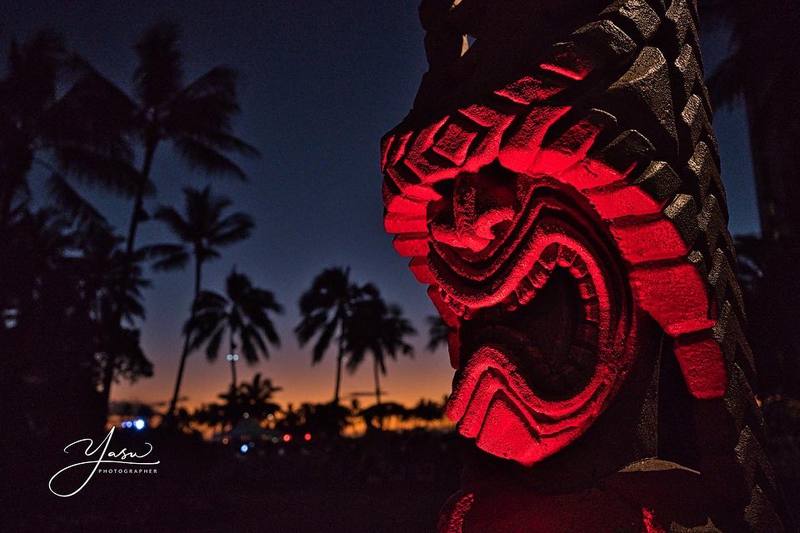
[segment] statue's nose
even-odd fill
[[[481,175],[470,175],[456,178],[451,196],[446,196],[439,205],[438,212],[432,217],[431,224],[432,239],[455,248],[467,249],[476,253],[482,251],[496,238],[500,236],[498,227],[512,220],[514,216],[514,207],[515,197],[514,184],[506,180],[499,180]]]

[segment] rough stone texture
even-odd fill
[[[733,273],[734,253],[727,229],[727,211],[699,53],[696,5],[685,0],[550,1],[424,0],[420,9],[430,64],[410,115],[381,142],[386,231],[395,235],[395,243],[450,328],[449,349],[456,376],[447,412],[468,444],[462,490],[445,506],[439,526],[441,531],[780,531],[780,498],[764,454],[762,422],[750,388],[754,378],[752,355],[742,334],[744,315],[740,291]],[[476,40],[467,48],[466,34]]]

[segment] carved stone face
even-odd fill
[[[488,169],[480,173],[460,175],[438,187],[442,197],[428,206],[430,245],[428,259],[442,302],[452,310],[460,358],[448,411],[463,436],[475,439],[479,448],[528,466],[560,449],[583,433],[603,410],[631,365],[636,332],[630,312],[630,293],[618,265],[619,260],[606,244],[607,239],[573,191],[551,176],[532,176]]]
[[[382,139],[381,165],[384,176],[385,228],[427,292],[450,330],[448,342],[455,375],[447,415],[457,423],[458,432],[487,453],[534,469],[528,472],[478,453],[468,454],[460,491],[444,507],[438,529],[451,532],[530,528],[545,531],[629,529],[638,520],[647,531],[673,525],[712,523],[727,531],[780,530],[778,517],[769,518],[763,481],[769,478],[755,429],[758,417],[749,387],[754,378],[752,354],[742,333],[743,301],[732,267],[736,260],[726,223],[724,192],[699,53],[696,0],[423,0],[420,8],[428,66],[409,116]],[[664,502],[665,486],[700,504],[700,513]],[[698,482],[693,488],[675,482],[687,473]],[[691,471],[668,461],[688,461]]]
[[[452,331],[449,338],[451,361],[457,372],[447,414],[458,423],[458,431],[484,451],[529,466],[559,451],[581,436],[613,402],[637,358],[640,322],[648,314],[671,341],[689,390],[696,398],[719,398],[725,393],[726,377],[717,324],[720,307],[710,300],[709,282],[681,219],[704,221],[690,213],[692,197],[679,192],[680,180],[667,162],[656,159],[654,144],[636,129],[623,127],[617,115],[634,122],[671,106],[671,102],[647,100],[651,95],[670,94],[663,54],[651,48],[638,51],[636,42],[603,16],[572,33],[569,40],[556,42],[537,53],[535,64],[527,51],[506,62],[508,69],[494,67],[508,49],[529,50],[514,43],[481,48],[481,40],[503,39],[501,32],[468,31],[479,38],[463,57],[438,43],[438,29],[428,31],[429,57],[437,58],[422,83],[413,114],[384,138],[382,150],[386,231],[395,234],[396,251],[412,258],[410,266]],[[699,168],[711,160],[706,145],[700,141],[688,169]],[[611,72],[627,61],[631,69],[611,86],[603,86],[603,72]],[[670,153],[660,125],[641,129],[659,141],[658,157]],[[690,99],[680,120],[694,120],[702,110]],[[708,213],[717,207],[713,195],[708,195]],[[644,10],[643,22],[658,16]],[[437,46],[450,52],[437,57]]]

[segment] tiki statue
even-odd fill
[[[692,0],[423,0],[420,10],[429,65],[409,116],[383,139],[381,154],[386,229],[429,295],[449,330],[449,352],[455,375],[447,412],[465,443],[463,485],[443,508],[439,526],[441,531],[782,531],[778,491],[762,449],[763,426],[751,388],[754,378],[752,355],[741,330],[745,319],[740,290],[733,273],[734,251],[728,230],[725,197],[699,50],[697,8]]]

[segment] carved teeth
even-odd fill
[[[588,275],[588,270],[586,265],[584,261],[579,257],[575,257],[569,269],[571,275],[576,279],[582,279]]]
[[[597,296],[596,290],[593,284],[587,280],[578,284],[578,290],[580,295],[582,299],[587,300],[593,298]]]
[[[555,244],[554,245],[548,246],[543,252],[538,260],[539,265],[540,264],[548,270],[552,271],[556,264],[559,253],[559,245]]]
[[[444,290],[440,288],[440,294],[441,298],[453,311],[456,315],[463,318],[465,316],[467,309],[465,305],[459,302]]]
[[[544,286],[548,280],[550,276],[550,270],[544,267],[537,263],[532,270],[527,279],[531,282],[534,287],[538,289]]]
[[[559,250],[557,262],[559,266],[564,267],[570,267],[577,256],[576,252],[564,246],[560,246]]]
[[[524,305],[528,304],[535,296],[537,291],[535,285],[534,287],[533,281],[526,277],[522,279],[518,286],[515,290],[515,295],[520,305]]]
[[[597,323],[599,322],[599,302],[596,298],[592,298],[584,301],[584,315],[586,320],[590,322]]]

